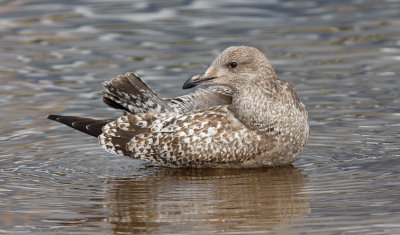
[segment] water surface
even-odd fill
[[[278,233],[287,234],[329,234],[341,232],[360,234],[400,234],[400,183],[399,179],[400,127],[400,2],[391,0],[381,1],[356,0],[346,1],[145,1],[36,1],[20,0],[0,2],[0,196],[0,233],[73,234],[185,234],[189,233],[254,234]],[[202,169],[176,169],[149,167],[142,162],[109,154],[98,147],[94,138],[44,119],[49,113],[107,118],[119,115],[101,103],[101,82],[129,71],[137,72],[158,94],[168,97],[185,94],[180,85],[189,77],[202,72],[219,52],[229,45],[248,45],[257,47],[267,54],[279,76],[292,84],[309,110],[311,136],[301,158],[291,166],[268,169],[236,170]]]

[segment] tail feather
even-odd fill
[[[61,123],[80,131],[95,137],[98,137],[102,132],[102,127],[114,120],[112,119],[100,120],[89,118],[73,116],[52,115],[48,115],[47,118]]]
[[[109,82],[104,82],[103,85],[104,89],[103,94],[103,101],[108,105],[113,108],[119,109],[134,114],[138,113],[159,112],[163,112],[167,111],[171,112],[175,111],[162,99],[144,83],[139,77],[132,73],[127,73],[124,75],[120,75]]]

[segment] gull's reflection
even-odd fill
[[[110,181],[109,200],[110,213],[109,221],[113,226],[114,232],[147,233],[221,232],[236,231],[256,231],[283,228],[285,224],[290,224],[289,219],[306,217],[310,210],[309,200],[303,190],[306,183],[302,170],[289,166],[266,169],[160,169],[151,175],[139,178],[121,179]]]

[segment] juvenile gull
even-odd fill
[[[234,46],[223,50],[204,73],[193,77],[184,83],[183,89],[191,88],[201,84],[215,85],[187,95],[170,99],[161,99],[138,77],[131,72],[104,83],[103,101],[110,106],[123,111],[124,115],[116,119],[102,120],[69,116],[51,115],[47,117],[99,138],[100,146],[109,152],[147,161],[162,165],[176,167],[257,167],[290,164],[298,158],[309,135],[308,115],[305,107],[298,97],[294,89],[286,82],[277,78],[273,68],[264,54],[254,47]]]

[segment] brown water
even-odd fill
[[[131,1],[17,1],[0,1],[0,234],[18,233],[25,234],[188,234],[218,233],[223,234],[400,234],[400,2],[395,0],[379,1],[358,0],[344,1]],[[301,158],[291,166],[269,169],[237,170],[204,170],[149,167],[139,161],[108,154],[98,147],[95,139],[45,119],[48,113],[97,117],[114,117],[119,115],[101,103],[101,82],[129,71],[137,72],[156,92],[168,97],[184,94],[181,85],[187,78],[204,70],[219,51],[230,45],[249,45],[258,47],[268,55],[279,76],[294,85],[300,97],[309,109],[311,136]]]

